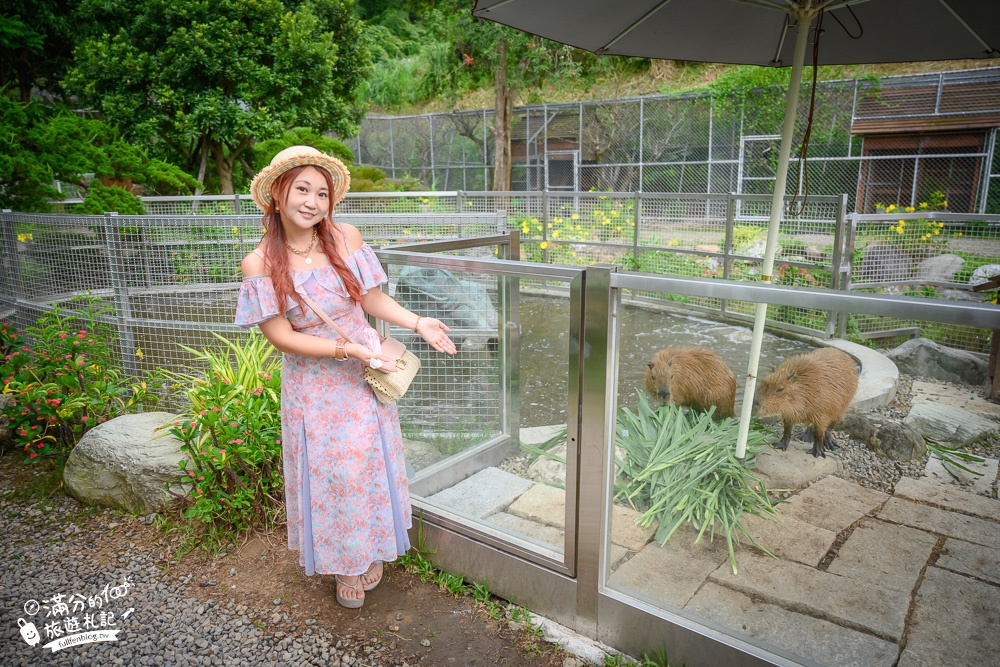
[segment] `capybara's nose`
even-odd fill
[[[668,400],[670,397],[670,393],[668,389],[660,389],[657,394],[659,399],[664,400]]]

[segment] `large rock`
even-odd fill
[[[921,262],[917,269],[917,279],[933,282],[952,282],[956,273],[960,270],[965,261],[963,258],[953,254],[942,254],[933,256]]]
[[[953,406],[944,405],[928,401],[913,404],[904,422],[914,427],[926,438],[934,442],[951,447],[965,447],[981,440],[998,430],[998,424],[988,419]]]
[[[1000,264],[990,264],[988,265],[982,265],[976,268],[973,272],[968,283],[971,285],[975,285],[986,282],[994,276],[1000,274]]]
[[[117,417],[88,431],[72,450],[64,471],[64,482],[67,493],[85,504],[108,506],[131,512],[137,509],[145,513],[155,511],[164,506],[171,497],[163,483],[169,482],[174,492],[186,492],[179,462],[187,456],[180,448],[181,442],[165,431],[155,431],[158,427],[175,417],[167,412],[152,412]]]
[[[886,354],[897,366],[901,372],[912,375],[932,378],[949,382],[959,382],[975,385],[982,385],[986,381],[988,365],[986,361],[968,352],[945,347],[925,338],[916,338],[906,342]]]
[[[911,256],[894,246],[878,245],[872,245],[867,247],[856,272],[854,282],[872,282],[909,280],[912,274],[913,260]]]
[[[855,440],[862,442],[870,449],[879,454],[896,460],[907,461],[920,458],[926,453],[926,444],[920,432],[911,425],[874,413],[860,413],[848,412],[839,424],[838,429],[845,431]]]

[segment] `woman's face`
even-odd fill
[[[304,230],[311,228],[327,215],[330,209],[330,195],[326,180],[316,167],[308,166],[302,170],[295,176],[284,202],[280,202],[280,214],[284,225]]]

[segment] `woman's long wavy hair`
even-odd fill
[[[292,168],[280,175],[273,184],[271,201],[261,221],[266,230],[264,237],[264,253],[276,294],[280,311],[285,314],[287,297],[291,296],[304,308],[303,302],[295,290],[291,275],[288,256],[286,250],[286,237],[278,209],[279,202],[284,202],[297,174],[309,165]],[[358,281],[337,250],[332,219],[333,204],[327,214],[316,226],[318,234],[318,246],[327,257],[342,280],[350,296],[356,301],[360,301],[362,297],[361,286]],[[328,192],[332,193],[334,189],[330,174],[325,169],[317,168],[326,181]],[[346,247],[346,239],[342,239]]]

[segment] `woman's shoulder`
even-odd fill
[[[347,223],[338,222],[346,238],[349,252],[352,252],[360,248],[364,240],[359,230],[354,225]]]
[[[244,278],[269,274],[266,263],[262,247],[258,246],[252,252],[245,256],[241,263],[242,274]]]

